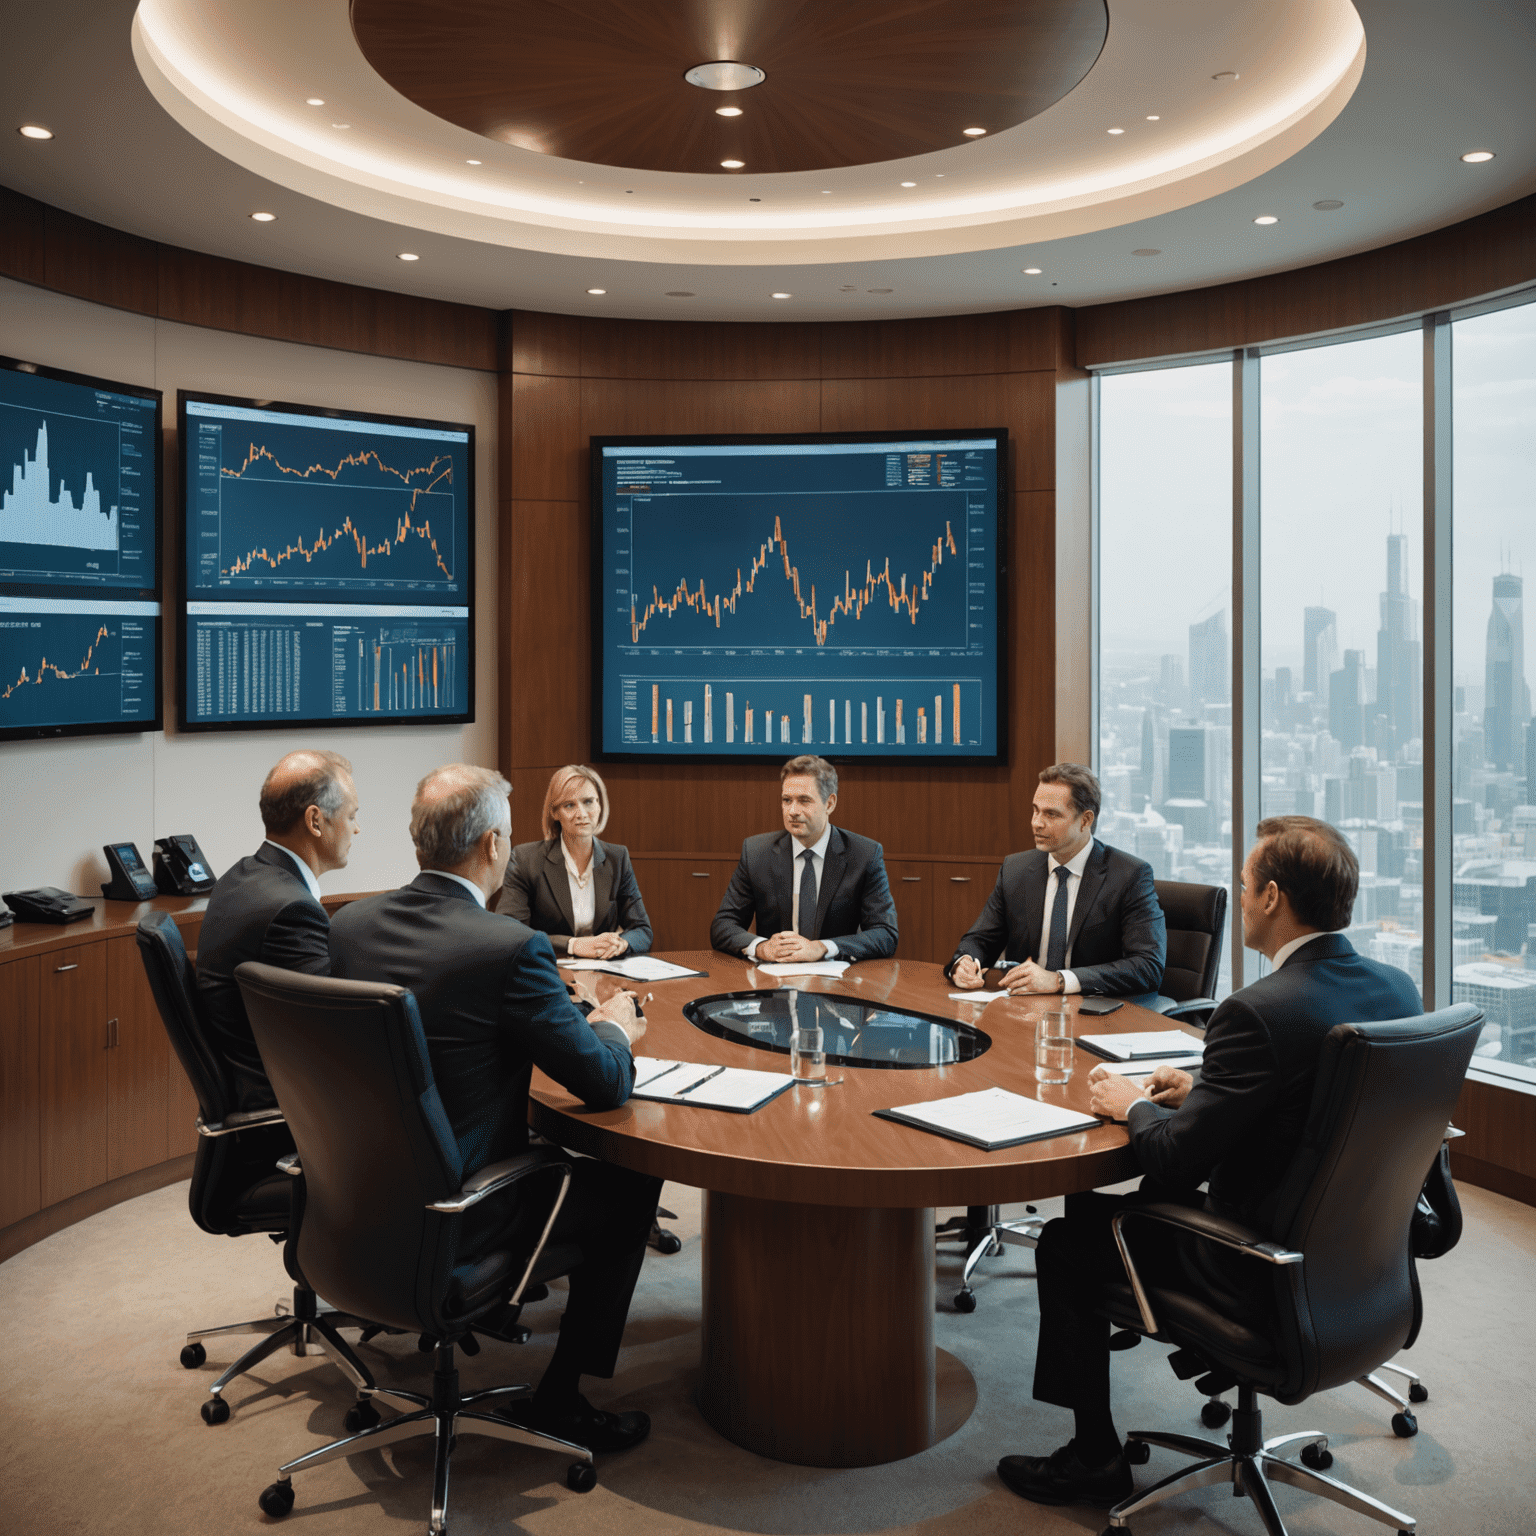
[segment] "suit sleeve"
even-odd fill
[[[713,949],[739,956],[754,937],[746,928],[756,915],[755,899],[745,846],[710,928],[710,941]]]
[[[618,909],[618,923],[630,953],[637,954],[648,952],[654,942],[652,926],[644,905],[630,858],[626,850],[622,855],[621,864],[615,886],[614,898]]]
[[[1228,998],[1213,1014],[1207,1033],[1201,1073],[1181,1106],[1174,1111],[1141,1099],[1132,1105],[1127,1121],[1131,1146],[1144,1172],[1164,1184],[1193,1188],[1204,1181],[1235,1145],[1253,1134],[1253,1127],[1271,1109],[1286,1083],[1267,1031],[1253,1009],[1236,998]]]
[[[553,932],[540,922],[534,912],[537,873],[530,873],[515,854],[509,860],[497,908],[499,914],[510,917],[539,932],[545,933],[556,953],[568,953],[571,936]]]
[[[861,890],[861,907],[858,932],[850,935],[834,935],[839,957],[851,962],[888,957],[894,954],[898,941],[898,918],[883,861],[883,851],[877,843],[865,869]]]
[[[1120,920],[1123,957],[1097,965],[1070,964],[1082,992],[1122,996],[1157,992],[1162,981],[1166,958],[1166,921],[1156,894],[1151,866],[1140,863],[1120,902]]]
[[[627,1100],[634,1079],[633,1061],[627,1037],[617,1026],[601,1021],[593,1025],[575,1008],[557,971],[552,949],[546,937],[536,933],[520,950],[508,970],[501,1006],[503,1020],[514,1021],[520,1040],[525,1040],[534,1064],[593,1110],[615,1109]]]
[[[970,955],[984,968],[990,967],[1005,954],[1008,935],[1007,908],[1003,885],[1003,873],[1000,869],[998,878],[981,913],[961,939],[945,969],[945,976],[951,975],[955,966],[964,955]]]
[[[329,942],[329,919],[323,908],[308,899],[291,902],[269,922],[263,941],[261,956],[263,962],[284,969],[313,975],[328,976],[332,973]]]

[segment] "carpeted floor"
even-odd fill
[[[187,1217],[184,1184],[127,1203],[58,1234],[0,1266],[0,1307],[9,1324],[0,1492],[4,1528],[37,1536],[86,1531],[179,1536],[270,1527],[255,1501],[279,1462],[336,1435],[351,1392],[323,1359],[282,1354],[230,1389],[231,1422],[209,1429],[198,1418],[201,1389],[241,1346],[216,1339],[205,1368],[187,1373],[176,1363],[183,1330],[267,1314],[288,1288],[278,1252],[263,1239],[223,1240],[199,1234]],[[651,1441],[629,1455],[599,1460],[600,1488],[583,1497],[564,1489],[565,1458],[469,1438],[456,1451],[449,1511],[453,1536],[522,1531],[531,1536],[652,1535],[713,1530],[792,1536],[839,1532],[915,1532],[962,1536],[1099,1531],[1098,1512],[1030,1507],[1003,1488],[992,1470],[1000,1454],[1051,1450],[1069,1435],[1068,1415],[1029,1400],[1036,1306],[1027,1250],[986,1264],[975,1315],[949,1310],[959,1259],[943,1249],[937,1341],[974,1373],[978,1406],[956,1433],[926,1453],[886,1467],[835,1472],[774,1464],[725,1442],[704,1423],[693,1403],[699,1328],[699,1201],[696,1191],[666,1187],[683,1252],[647,1258],[617,1378],[591,1391],[598,1405],[644,1407],[655,1419]],[[1388,1405],[1352,1387],[1290,1410],[1265,1403],[1266,1433],[1314,1427],[1331,1435],[1337,1476],[1411,1513],[1431,1536],[1501,1536],[1536,1529],[1536,1434],[1530,1419],[1536,1367],[1536,1210],[1465,1187],[1466,1238],[1449,1257],[1422,1267],[1428,1322],[1410,1358],[1431,1389],[1416,1439],[1395,1439]],[[324,1467],[296,1480],[297,1505],[286,1523],[295,1536],[425,1529],[430,1493],[430,1443],[422,1441]],[[1197,1395],[1169,1372],[1162,1347],[1146,1344],[1114,1359],[1119,1426],[1199,1432]],[[1136,1532],[1262,1533],[1254,1509],[1218,1487],[1140,1517]],[[463,1367],[467,1386],[536,1379],[548,1356],[562,1292],[524,1314],[536,1336],[524,1349],[492,1344]],[[1386,1529],[1281,1486],[1276,1495],[1293,1535]],[[420,1389],[431,1369],[412,1341],[390,1338],[365,1347],[379,1378]],[[1175,1458],[1159,1450],[1137,1476],[1142,1485],[1174,1467]]]

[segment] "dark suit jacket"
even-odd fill
[[[897,915],[884,866],[881,845],[872,840],[833,826],[825,856],[819,889],[814,939],[835,939],[840,958],[853,962],[893,955],[898,939]],[[795,854],[802,850],[786,830],[745,839],[741,856],[710,929],[712,947],[739,956],[754,936],[746,928],[756,917],[757,936],[766,937],[791,928]]]
[[[222,1053],[231,1076],[238,1111],[272,1108],[276,1102],[257,1049],[233,972],[241,962],[252,960],[312,975],[329,975],[328,916],[287,854],[264,845],[222,874],[210,895],[197,946],[196,970],[214,1044]]]
[[[497,911],[547,935],[556,953],[566,953],[575,928],[569,877],[558,833],[551,839],[517,845],[509,860]],[[594,933],[621,931],[632,954],[650,950],[653,934],[626,847],[594,838],[593,863],[594,899]]]
[[[1166,957],[1166,926],[1149,864],[1096,839],[1082,876],[1069,930],[1070,968],[1078,980],[1082,992],[1122,996],[1158,992]],[[947,968],[948,972],[963,955],[970,954],[985,968],[1006,957],[1016,965],[1027,958],[1044,965],[1041,941],[1049,855],[1036,849],[1007,856],[983,911],[961,940]]]
[[[623,1105],[633,1084],[633,1064],[627,1038],[617,1026],[601,1021],[590,1025],[571,1000],[558,974],[548,939],[517,921],[482,909],[468,890],[452,880],[424,871],[408,887],[348,904],[338,912],[330,937],[333,976],[408,987],[417,1000],[438,1091],[464,1160],[465,1178],[491,1162],[519,1154],[527,1145],[527,1099],[531,1070],[536,1065],[595,1110]]]
[[[1171,1191],[1190,1191],[1209,1178],[1209,1205],[1217,1211],[1267,1231],[1277,1190],[1297,1149],[1310,1106],[1314,1077],[1324,1038],[1335,1023],[1376,1022],[1420,1015],[1420,996],[1407,973],[1360,956],[1342,934],[1332,933],[1307,941],[1281,968],[1226,998],[1210,1017],[1199,1079],[1177,1112],[1141,1100],[1132,1106],[1128,1123],[1132,1146],[1145,1173]]]

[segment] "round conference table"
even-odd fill
[[[536,1131],[570,1149],[705,1191],[701,1410],[727,1439],[773,1459],[807,1465],[858,1466],[897,1460],[936,1442],[934,1206],[998,1204],[1057,1196],[1124,1180],[1137,1173],[1123,1125],[1113,1124],[991,1152],[874,1116],[873,1111],[995,1086],[1087,1112],[1092,1058],[1081,1052],[1069,1084],[1047,1087],[1034,1081],[1033,1016],[1070,998],[1000,998],[988,1004],[950,999],[951,986],[933,963],[893,960],[854,964],[840,977],[769,977],[740,958],[705,950],[662,957],[709,974],[639,985],[649,1029],[636,1054],[786,1073],[787,1056],[708,1034],[684,1017],[684,1004],[714,994],[789,987],[933,1015],[984,1030],[993,1043],[979,1058],[937,1066],[892,1070],[828,1064],[837,1086],[796,1086],[750,1114],[633,1099],[617,1110],[594,1112],[542,1073],[534,1073],[529,1116]],[[1091,1023],[1093,1032],[1166,1029],[1168,1019],[1128,1003]]]

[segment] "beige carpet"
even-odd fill
[[[8,1324],[0,1492],[4,1529],[39,1536],[68,1532],[200,1534],[272,1527],[255,1502],[279,1462],[336,1435],[351,1393],[324,1360],[281,1354],[231,1388],[232,1420],[212,1429],[199,1420],[200,1388],[235,1355],[238,1340],[215,1341],[204,1369],[186,1373],[176,1361],[183,1330],[265,1314],[287,1289],[278,1251],[261,1238],[211,1239],[191,1226],[181,1184],[118,1207],[44,1241],[0,1267],[0,1307]],[[1104,1521],[1091,1510],[1042,1510],[1016,1499],[994,1477],[996,1458],[1014,1450],[1049,1451],[1068,1436],[1068,1416],[1028,1398],[1037,1310],[1026,1250],[986,1264],[975,1315],[951,1312],[957,1262],[941,1258],[938,1340],[976,1376],[978,1408],[953,1436],[923,1455],[880,1468],[836,1472],[778,1465],[730,1445],[705,1425],[693,1403],[699,1324],[698,1194],[668,1185],[683,1253],[647,1259],[617,1379],[591,1392],[598,1405],[644,1407],[656,1422],[648,1445],[599,1463],[600,1488],[583,1497],[564,1489],[565,1458],[466,1438],[454,1458],[449,1522],[455,1536],[524,1531],[530,1536],[657,1535],[715,1529],[775,1536],[896,1531],[976,1536],[1021,1532],[1098,1532]],[[1332,1436],[1336,1475],[1409,1512],[1431,1536],[1501,1536],[1536,1529],[1536,1469],[1532,1382],[1536,1380],[1536,1211],[1475,1189],[1463,1189],[1468,1232],[1456,1252],[1422,1269],[1429,1321],[1408,1360],[1431,1386],[1416,1439],[1394,1438],[1388,1405],[1352,1387],[1289,1410],[1266,1403],[1266,1433],[1316,1427]],[[285,1525],[297,1536],[426,1528],[431,1454],[425,1441],[331,1465],[296,1479],[297,1505]],[[1163,1348],[1147,1344],[1114,1358],[1119,1426],[1199,1432],[1197,1396],[1168,1371]],[[1262,1533],[1251,1505],[1211,1488],[1138,1519],[1136,1532]],[[492,1344],[463,1371],[468,1386],[535,1379],[548,1356],[561,1293],[524,1314],[537,1332],[525,1349]],[[1281,1486],[1276,1495],[1293,1534],[1387,1529]],[[411,1342],[391,1338],[365,1348],[379,1378],[420,1389],[430,1368]],[[1143,1485],[1174,1467],[1173,1456],[1159,1451],[1137,1477]]]

